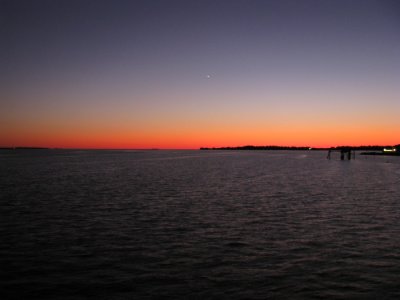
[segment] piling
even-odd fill
[[[353,150],[349,147],[344,147],[340,148],[332,148],[328,150],[328,152],[327,159],[331,159],[331,153],[334,152],[340,152],[340,158],[341,160],[345,160],[347,157],[347,160],[355,159],[355,151]]]

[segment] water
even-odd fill
[[[400,157],[358,157],[355,161],[326,160],[326,152],[270,151],[132,151],[2,150],[0,154],[0,227],[1,299],[136,299],[161,297],[207,299],[311,299],[399,299],[400,293]]]

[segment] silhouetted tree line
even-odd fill
[[[246,145],[246,146],[226,147],[215,147],[209,148],[205,147],[201,147],[200,150],[309,150],[310,148],[309,146],[305,147],[285,146],[260,146]]]
[[[395,152],[400,153],[400,144],[395,146],[389,145],[385,146],[375,145],[348,146],[339,146],[327,148],[323,148],[304,146],[299,147],[293,146],[277,146],[273,145],[265,146],[257,146],[251,145],[231,147],[201,147],[200,150],[329,150],[329,149],[333,150],[337,150],[348,149],[356,151],[383,151],[384,148],[394,148],[399,149]]]
[[[0,150],[33,150],[31,149],[38,150],[49,149],[51,148],[41,147],[0,147]]]
[[[332,147],[329,149],[338,149],[338,150],[342,149],[361,150],[379,151],[383,151],[384,148],[396,148],[400,146],[400,145],[395,146],[391,145],[382,146],[376,145],[365,145],[361,146],[342,146]]]

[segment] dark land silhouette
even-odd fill
[[[308,150],[311,148],[307,146],[302,147],[290,146],[259,146],[247,145],[245,146],[225,147],[213,147],[209,148],[205,147],[201,147],[200,150]]]
[[[51,149],[47,147],[0,147],[0,150],[32,150],[32,149],[36,150],[40,150]]]
[[[305,151],[305,150],[312,151],[365,151],[360,153],[360,155],[379,155],[396,156],[400,156],[400,144],[396,145],[388,145],[384,146],[378,145],[345,146],[345,145],[333,147],[321,147],[299,146],[284,146],[272,145],[258,146],[252,145],[238,146],[216,147],[201,147],[200,150],[282,150]],[[29,146],[25,147],[0,147],[0,150],[42,150],[53,149],[55,148],[43,147],[34,147]],[[143,150],[160,150],[157,148],[152,148],[150,149],[140,149]],[[75,148],[78,149],[85,150],[80,148]],[[56,148],[59,149],[64,149],[62,148]]]
[[[301,150],[320,151],[324,150],[333,151],[366,151],[359,154],[364,155],[381,155],[396,156],[400,156],[400,144],[394,146],[392,145],[380,146],[382,145],[372,145],[350,146],[345,146],[345,145],[333,147],[324,147],[294,146],[279,146],[273,145],[261,146],[247,145],[243,146],[225,147],[201,147],[200,150]]]

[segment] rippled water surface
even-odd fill
[[[289,299],[400,299],[400,157],[356,157],[355,161],[326,160],[326,152],[276,151],[129,151],[1,150],[0,155],[0,227],[1,299],[137,299],[162,297],[206,299],[263,299],[268,298]]]

